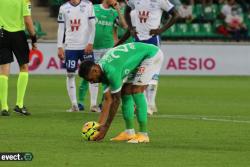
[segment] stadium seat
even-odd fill
[[[40,22],[36,21],[34,23],[34,27],[37,35],[39,38],[46,35],[46,33],[42,31],[42,28]]]
[[[202,5],[200,4],[196,4],[195,6],[194,4],[193,10],[192,14],[193,12],[193,15],[194,20],[199,20],[202,16]]]
[[[184,23],[178,23],[180,24],[176,24],[176,29],[175,36],[183,38],[190,36],[190,34],[188,30],[188,24]]]
[[[214,32],[213,25],[212,27],[211,23],[207,23],[203,24],[200,24],[200,35],[204,38],[210,38],[215,37]]]
[[[190,35],[194,37],[200,37],[202,34],[200,28],[200,24],[196,23],[193,23],[189,25]]]
[[[161,37],[164,39],[168,38],[175,37],[177,33],[176,26],[175,24],[173,25],[167,30],[161,34]]]
[[[49,0],[50,10],[50,16],[53,17],[57,17],[59,11],[60,5],[61,5],[66,1],[62,0]]]
[[[209,6],[204,6],[203,9],[203,17],[204,21],[213,21],[217,18],[218,12],[218,6],[214,4]]]

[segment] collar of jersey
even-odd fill
[[[76,7],[81,4],[81,1],[77,4],[76,5],[72,3],[69,1],[69,4],[74,7]]]
[[[104,10],[111,10],[111,7],[107,8],[104,8],[102,3],[101,5],[100,3],[100,7]]]

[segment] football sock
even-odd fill
[[[75,74],[73,73],[67,73],[67,78],[66,83],[68,94],[70,98],[72,105],[77,105],[76,91],[75,80]]]
[[[7,112],[9,108],[8,107],[7,101],[8,97],[8,77],[3,75],[0,75],[0,98],[2,109],[3,110],[7,110]]]
[[[134,103],[132,95],[125,95],[121,97],[122,99],[122,114],[125,121],[126,127],[126,129],[133,129],[134,127]]]
[[[133,129],[126,129],[125,132],[130,135],[134,135],[135,134],[135,130]]]
[[[20,72],[17,83],[17,99],[16,104],[19,108],[23,108],[24,98],[28,82],[29,75],[28,72]]]
[[[157,89],[157,85],[148,85],[147,90],[146,88],[147,94],[147,99],[148,105],[153,106],[155,106],[155,101]]]
[[[96,106],[97,104],[98,90],[99,84],[97,83],[93,83],[95,84],[89,84],[90,96],[90,106]]]
[[[85,97],[87,93],[88,89],[88,81],[87,81],[83,79],[82,80],[80,84],[79,91],[79,98],[78,96],[79,100],[78,98],[79,103],[84,104]]]
[[[133,94],[133,98],[136,105],[136,110],[137,118],[139,125],[139,131],[142,132],[147,132],[147,105],[145,97],[146,96],[142,93],[135,93],[137,94]]]

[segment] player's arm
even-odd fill
[[[115,47],[124,43],[130,36],[130,31],[126,31],[125,33],[119,40],[115,45],[114,47]]]
[[[37,40],[36,33],[33,25],[33,21],[31,15],[31,3],[29,1],[25,1],[23,4],[23,16],[25,25],[30,35],[30,36],[32,43],[32,49],[37,49],[37,44],[36,46]]]
[[[113,29],[113,37],[115,45],[117,42],[118,44],[119,39],[118,38],[118,30],[117,26],[114,26]]]
[[[112,103],[112,97],[110,92],[108,88],[107,90],[105,90],[104,94],[104,98],[102,104],[102,111],[99,117],[99,121],[98,122],[102,125],[104,125],[106,121],[109,114],[110,107]]]
[[[100,127],[100,131],[99,135],[94,139],[97,141],[102,140],[105,136],[117,112],[120,102],[121,95],[121,91],[120,91],[116,93],[112,93],[111,96],[112,101],[111,99],[110,109],[108,113],[108,106],[106,106],[107,108],[105,109],[106,111],[105,115],[106,114],[108,115],[105,124],[104,124]]]
[[[57,22],[58,22],[57,40],[58,54],[59,59],[63,60],[65,59],[64,54],[63,45],[63,41],[65,33],[65,20],[62,7],[61,7],[59,11],[58,18]]]
[[[131,17],[131,15],[130,14],[132,9],[133,8],[129,7],[134,5],[128,1],[129,6],[127,5],[125,9],[125,13],[124,16],[125,14],[125,19],[128,26],[128,30],[130,31],[130,36],[131,34],[134,38],[136,36],[136,32],[135,29],[132,24]]]
[[[85,48],[85,53],[87,54],[91,54],[93,51],[93,46],[95,35],[96,28],[95,25],[96,24],[95,17],[95,13],[93,8],[93,4],[92,6],[91,4],[90,11],[88,19],[89,33],[89,38],[87,46]]]
[[[167,11],[170,16],[170,17],[169,21],[164,24],[161,28],[155,29],[150,30],[150,35],[158,35],[165,31],[173,25],[177,20],[179,16],[179,13],[178,12],[172,4],[167,0],[161,0],[161,5],[163,9],[163,10]]]
[[[118,2],[114,2],[116,3],[112,3],[114,4],[112,5],[116,10],[118,14],[119,22],[119,24],[122,28],[127,29],[128,27],[128,26],[124,17],[122,13],[121,14],[120,6]]]

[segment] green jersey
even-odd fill
[[[95,14],[96,18],[96,31],[94,43],[94,49],[102,49],[111,48],[114,46],[113,29],[115,25],[116,23],[117,25],[118,15],[117,11],[111,8],[106,9],[101,5],[103,4],[96,4],[98,5],[94,5]]]
[[[2,27],[6,30],[10,32],[15,32],[23,30],[25,30],[24,18],[22,17],[26,16],[30,16],[31,14],[31,7],[30,0],[1,0],[0,11],[0,28]]]
[[[124,44],[109,50],[100,60],[98,64],[99,64],[103,72],[104,72],[105,78],[103,82],[104,84],[104,88],[107,88],[108,85],[112,93],[115,93],[120,91],[122,87],[123,81],[130,73],[136,71],[139,66],[144,59],[148,59],[149,58],[154,57],[159,50],[159,48],[153,45],[138,42],[134,42],[132,43]]]

